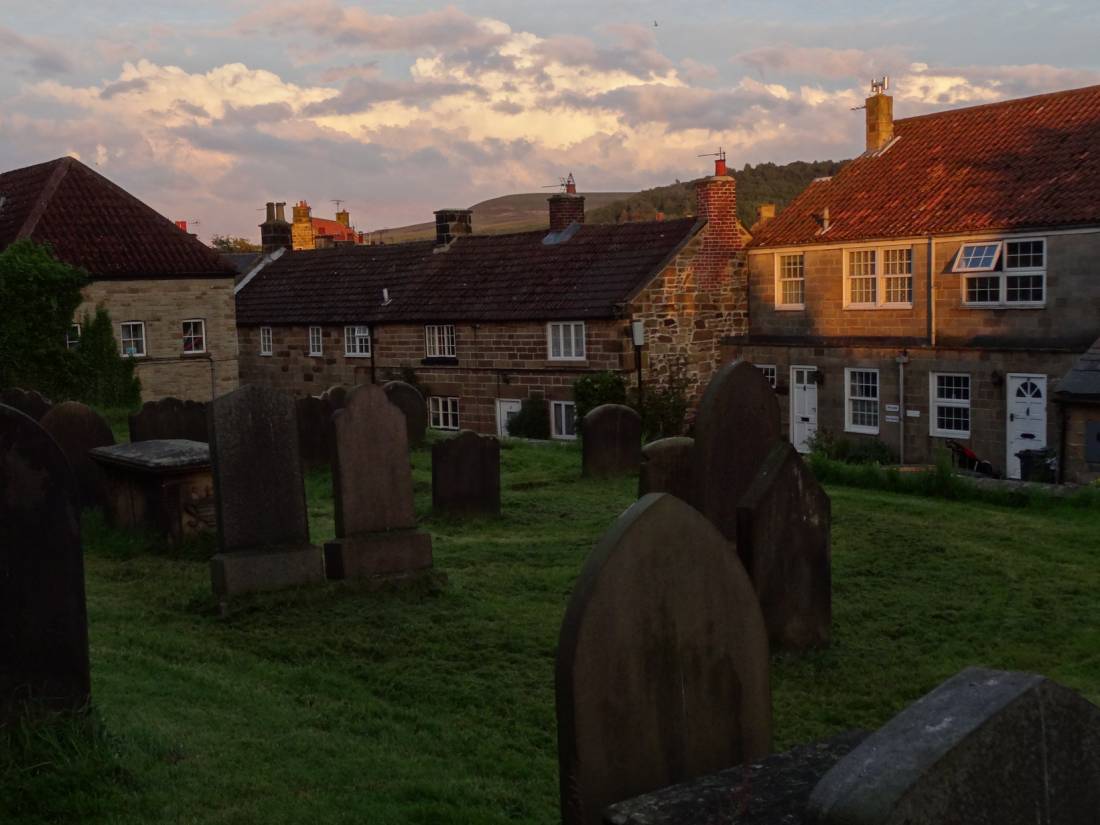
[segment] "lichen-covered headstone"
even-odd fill
[[[18,388],[7,388],[0,391],[0,403],[21,411],[36,421],[40,420],[52,408],[52,403],[37,391]]]
[[[86,405],[73,401],[67,401],[53,406],[42,418],[39,423],[55,440],[67,457],[77,478],[83,506],[104,506],[108,498],[108,482],[102,467],[88,454],[92,449],[116,444],[113,432],[103,417]]]
[[[88,643],[78,485],[67,458],[53,439],[27,415],[0,404],[0,728],[14,722],[28,711],[28,703],[45,710],[78,710],[88,705],[90,689]]]
[[[634,474],[638,472],[641,459],[641,419],[637,412],[631,408],[620,404],[604,404],[593,409],[584,416],[582,430],[582,464],[584,476],[594,478],[609,478]]]
[[[334,438],[334,432],[332,420],[333,411],[328,402],[314,395],[296,399],[296,407],[299,447],[303,466],[310,468],[327,466],[331,463]]]
[[[588,558],[576,584],[561,627],[555,678],[562,819],[568,825],[597,825],[607,805],[768,754],[771,741],[771,707],[766,630],[752,586],[735,553],[718,531],[691,506],[668,494],[650,494],[639,500],[616,521]]]
[[[690,502],[692,495],[693,473],[692,459],[694,440],[687,437],[668,437],[651,442],[642,448],[641,461],[639,476],[639,498],[647,493],[666,492]]]
[[[144,403],[140,411],[128,417],[130,441],[135,442],[151,440],[187,440],[199,442],[208,442],[206,403],[167,397],[159,400]]]
[[[391,402],[403,411],[406,419],[408,443],[412,447],[419,447],[424,441],[428,422],[426,400],[417,388],[403,381],[393,380],[383,385],[383,389]]]
[[[432,486],[433,508],[436,512],[471,515],[499,515],[501,502],[500,487],[500,444],[496,438],[465,430],[455,437],[437,442],[432,447]]]

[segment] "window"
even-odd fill
[[[1007,241],[1005,245],[1005,304],[1024,303],[1035,304],[1045,302],[1045,241],[1041,239],[1027,239],[1016,241]]]
[[[371,350],[370,330],[368,326],[345,326],[344,331],[345,344],[344,355],[350,357],[361,357],[370,356]]]
[[[194,354],[206,352],[205,339],[205,324],[203,319],[191,319],[182,322],[182,334],[183,352],[186,354]]]
[[[271,356],[273,353],[273,346],[272,331],[271,327],[260,327],[260,355],[265,356]]]
[[[425,349],[426,357],[433,358],[456,358],[456,346],[455,329],[453,325],[426,325],[425,330]]]
[[[885,298],[885,304],[912,304],[912,248],[883,249],[883,274]]]
[[[969,243],[962,246],[957,256],[953,272],[984,272],[994,270],[1000,255],[1002,247],[1001,241],[995,242]]]
[[[146,348],[144,322],[137,321],[133,322],[125,322],[120,325],[121,333],[121,353],[123,357],[144,357],[146,353]]]
[[[310,326],[309,329],[308,354],[311,356],[321,356],[323,353],[323,347],[322,328],[319,326]]]
[[[430,422],[431,427],[436,429],[455,430],[459,429],[459,399],[455,397],[438,397],[432,396],[429,400]]]
[[[845,373],[845,404],[846,408],[845,431],[872,434],[879,434],[879,370],[857,369],[846,368]]]
[[[849,286],[849,304],[856,305],[869,305],[873,306],[877,304],[877,282],[875,250],[851,250],[849,254],[848,264]]]
[[[1045,301],[1045,239],[1021,239],[978,244],[964,244],[956,260],[954,271],[964,273],[979,272],[991,274],[966,275],[964,281],[964,302],[968,304],[989,305],[1042,305]]]
[[[863,308],[882,307],[908,307],[912,305],[912,248],[897,248],[850,250],[847,256],[846,283],[846,306]]]
[[[960,437],[967,438],[970,434],[970,416],[971,380],[969,374],[930,373],[930,397],[931,401],[930,434],[934,436]]]
[[[776,367],[773,365],[755,365],[764,375],[773,389],[776,387]]]
[[[777,256],[777,286],[776,290],[777,300],[777,307],[800,309],[804,307],[804,254],[781,255]]]
[[[67,349],[74,349],[78,347],[80,342],[82,332],[80,324],[76,323],[70,325],[69,330],[66,335],[65,344]]]
[[[552,411],[552,437],[558,439],[576,439],[575,420],[575,403],[566,401],[551,401]]]
[[[567,322],[565,323],[550,323],[547,328],[548,342],[548,359],[553,360],[584,360],[586,356],[585,343],[585,322]]]

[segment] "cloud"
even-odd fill
[[[755,49],[735,55],[731,60],[757,70],[761,74],[805,76],[831,80],[856,78],[867,80],[876,75],[889,74],[893,68],[905,63],[905,48],[893,47],[869,50],[855,49],[837,49],[822,47],[801,47],[789,45],[774,45]]]
[[[99,95],[101,99],[107,100],[117,95],[132,92],[145,91],[148,87],[148,79],[137,77],[129,80],[124,80],[109,84],[100,90]]]
[[[31,67],[36,73],[48,75],[57,75],[70,73],[74,67],[72,61],[59,49],[43,39],[25,37],[6,27],[0,25],[0,56],[6,52],[9,56],[15,56],[28,60]]]

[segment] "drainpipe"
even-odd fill
[[[899,463],[904,465],[905,459],[905,366],[909,359],[907,352],[903,350],[895,359],[898,366],[898,380],[899,384],[898,397],[898,404],[899,412],[898,416],[899,426]]]
[[[1060,425],[1057,478],[1057,484],[1065,484],[1065,469],[1067,453],[1066,451],[1067,435],[1067,412],[1065,403],[1059,398],[1055,398],[1055,402],[1059,409]]]
[[[377,384],[376,369],[376,362],[377,342],[375,337],[377,327],[372,325],[369,330],[371,348],[370,361],[370,367],[371,385]]]
[[[927,335],[930,347],[936,347],[936,341],[934,275],[935,241],[933,236],[929,234],[928,239],[927,296],[928,305],[927,326]]]

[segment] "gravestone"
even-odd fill
[[[38,422],[50,409],[53,403],[34,390],[24,390],[20,388],[10,388],[0,391],[0,403],[21,411]]]
[[[97,447],[115,445],[115,439],[111,428],[101,416],[89,407],[79,402],[67,401],[54,406],[42,417],[40,424],[54,439],[65,454],[76,476],[81,493],[82,506],[105,506],[108,496],[107,480],[102,467],[90,457],[89,451]]]
[[[348,395],[350,391],[345,385],[337,384],[324,391],[320,397],[328,403],[333,412],[344,407]]]
[[[319,581],[324,579],[323,560],[319,549],[309,544],[308,518],[302,474],[294,401],[288,396],[270,388],[248,385],[215,399],[208,407],[208,426],[216,497],[219,553],[210,560],[214,594],[223,599],[237,594],[277,589]]]
[[[685,437],[668,437],[651,442],[642,448],[639,478],[639,497],[648,493],[667,492],[685,501],[691,501],[693,480],[692,463],[693,439]]]
[[[411,468],[408,452],[405,417],[399,408],[390,403],[382,387],[368,384],[357,387],[348,396],[344,407],[333,415],[335,442],[333,470],[336,540],[325,545],[326,572],[330,579],[367,577],[384,574],[399,574],[429,568],[432,561],[430,536],[416,531]]]
[[[501,502],[500,489],[500,444],[496,437],[484,436],[465,429],[455,437],[437,442],[432,447],[432,486],[433,508],[436,512],[469,515],[499,515]]]
[[[1096,822],[1100,806],[1100,709],[1072,691],[1038,675],[968,668],[940,685],[869,736],[825,775],[809,799],[806,821],[815,825],[936,825],[952,823],[971,825],[1022,825]]]
[[[786,441],[775,443],[737,507],[737,552],[754,585],[765,618],[772,647],[799,650],[828,644],[831,632],[831,507],[829,498],[793,446]]]
[[[28,701],[45,710],[79,710],[87,705],[90,697],[89,659],[78,485],[69,463],[59,446],[30,416],[0,404],[0,728],[13,724],[30,709]]]
[[[641,460],[641,419],[637,412],[631,408],[621,404],[604,404],[593,409],[584,416],[582,431],[582,463],[584,476],[595,478],[609,478],[637,473]]]
[[[562,819],[566,824],[596,825],[609,804],[768,754],[771,740],[771,707],[767,634],[753,588],[735,553],[718,531],[691,506],[668,494],[650,494],[633,504],[602,538],[585,563],[567,608],[560,634],[555,679]]]
[[[128,420],[130,441],[135,442],[151,440],[185,440],[208,443],[206,404],[190,400],[184,401],[170,396],[162,399],[144,403],[139,412],[130,415]]]
[[[410,384],[403,381],[393,380],[383,385],[383,389],[391,402],[401,409],[406,418],[408,442],[411,447],[418,447],[424,442],[428,422],[426,402],[420,391]]]
[[[327,401],[315,396],[307,396],[296,400],[296,409],[299,447],[303,466],[310,468],[328,466],[332,460],[332,454],[334,439],[334,432],[332,420],[333,411]]]

